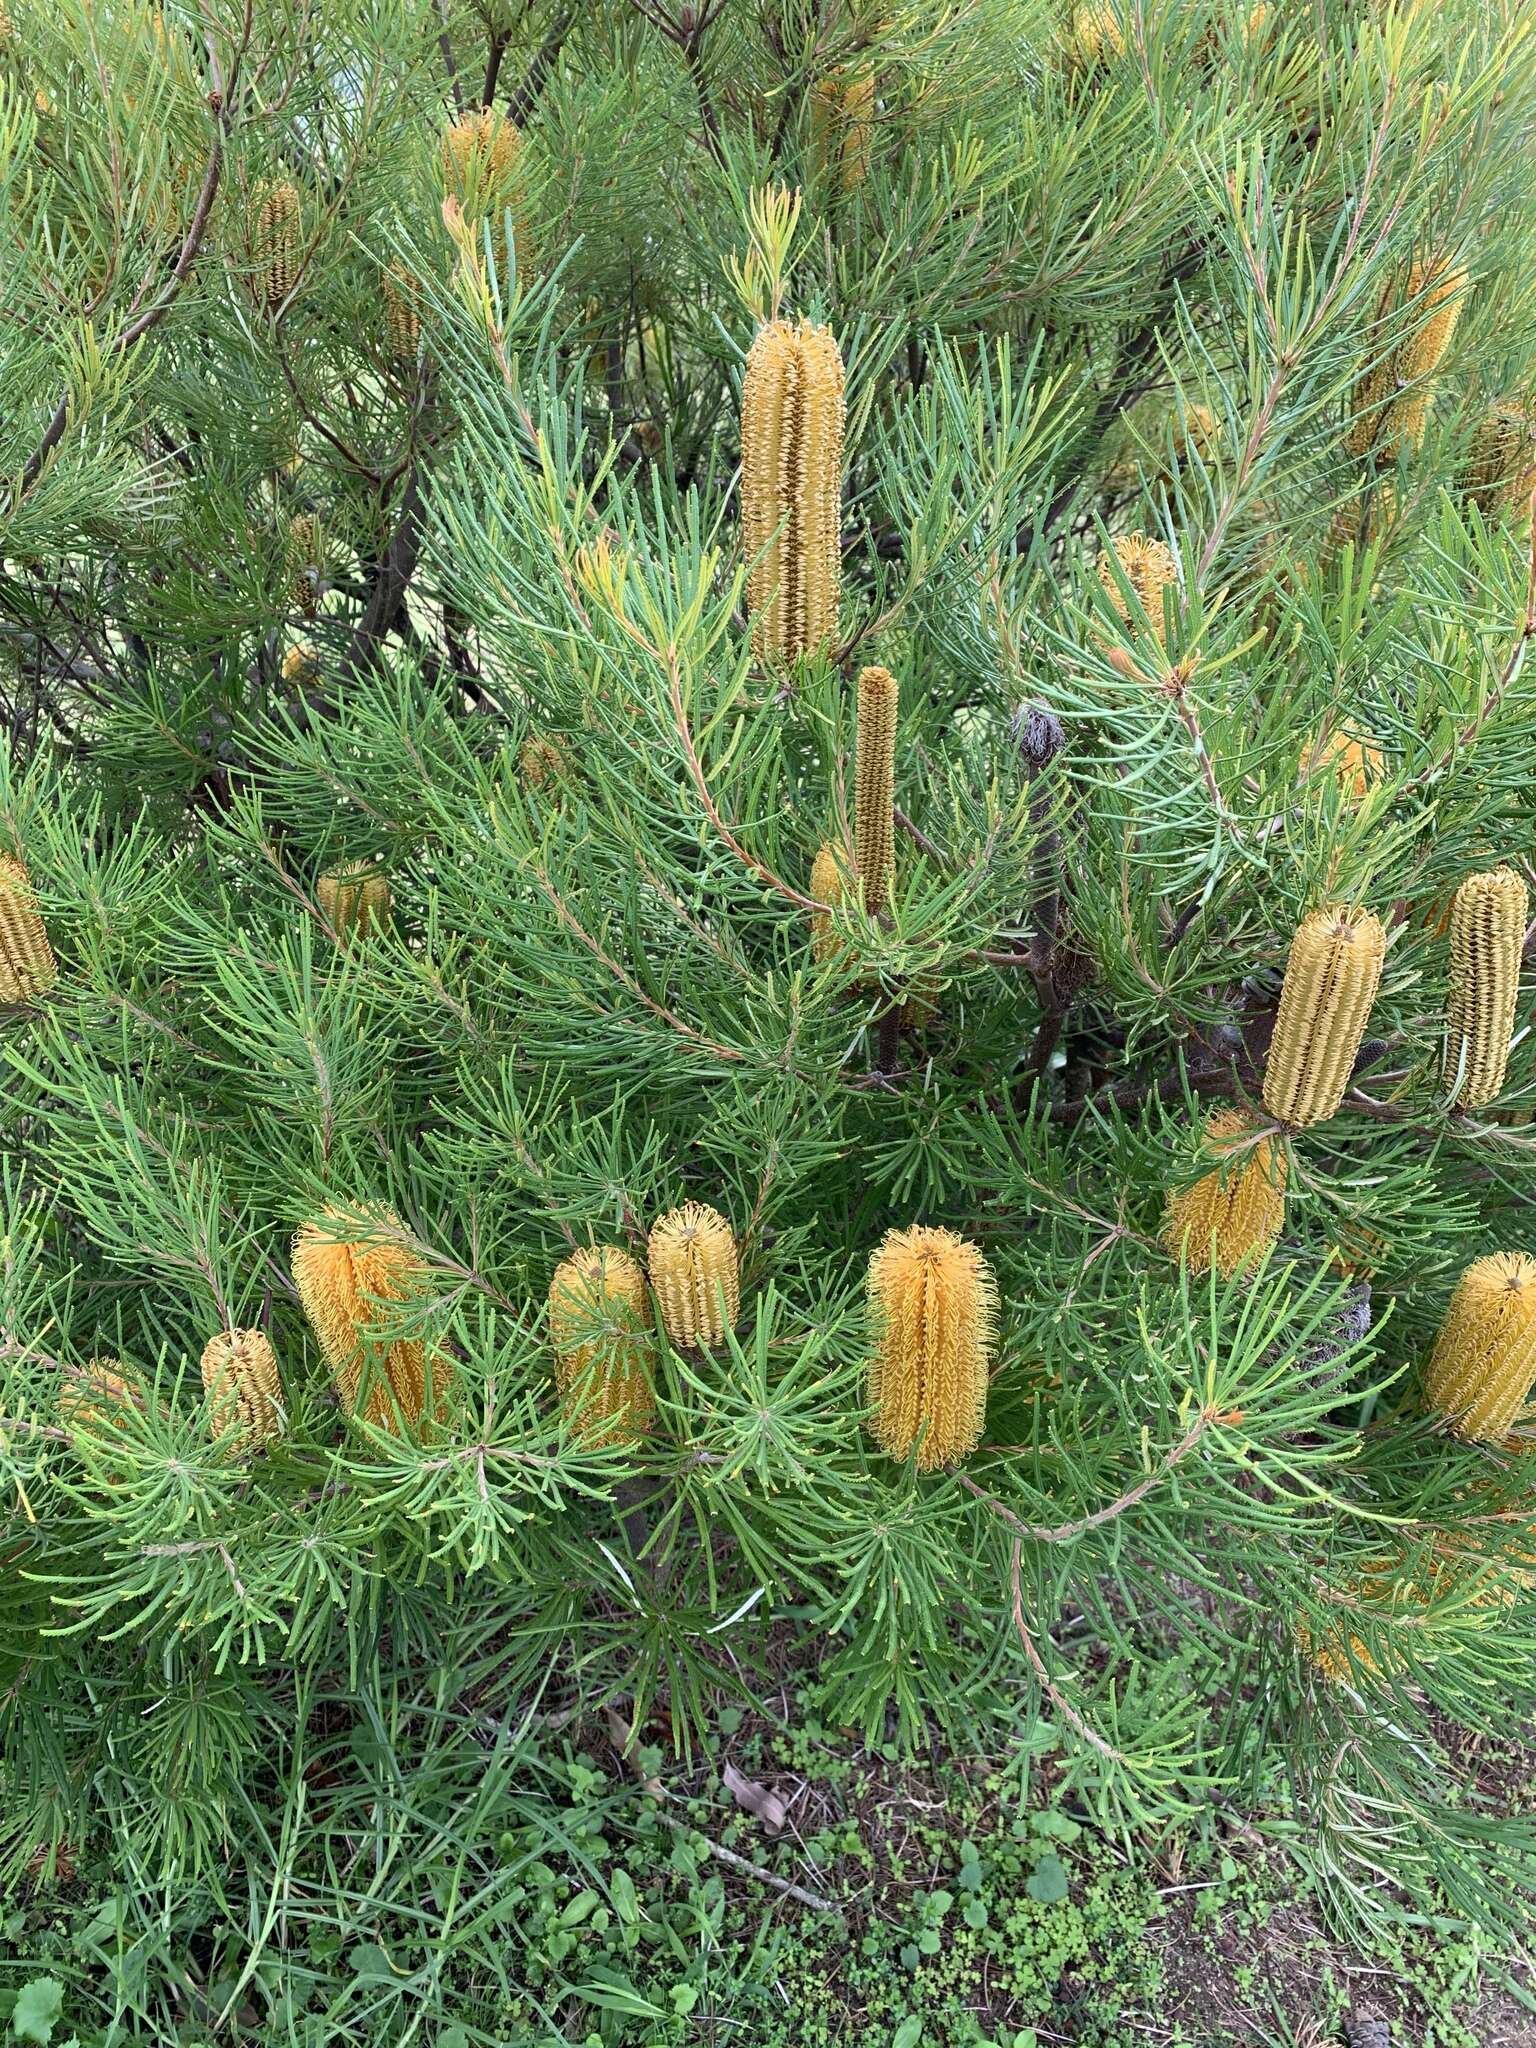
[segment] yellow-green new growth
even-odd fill
[[[36,900],[29,873],[23,862],[9,855],[0,855],[0,1006],[28,1003],[52,989],[57,981],[57,965]]]
[[[240,1450],[251,1450],[281,1435],[284,1424],[281,1384],[271,1343],[261,1330],[234,1328],[210,1338],[202,1354],[200,1368],[213,1434],[220,1439],[228,1435]]]
[[[686,1348],[719,1345],[735,1323],[739,1310],[738,1250],[728,1221],[714,1208],[691,1200],[661,1218],[651,1230],[648,1242],[648,1263],[651,1282],[667,1334],[675,1345]]]
[[[855,802],[855,863],[865,910],[873,915],[887,908],[894,866],[894,769],[899,695],[897,681],[888,669],[869,665],[860,672],[857,687]]]
[[[1331,905],[1307,914],[1298,928],[1290,948],[1279,1007],[1266,1064],[1262,1101],[1273,1116],[1293,1129],[1315,1125],[1333,1116],[1342,1102],[1380,982],[1386,950],[1386,933],[1379,919],[1369,911]]]
[[[867,1278],[867,1304],[872,1345],[868,1371],[869,1425],[877,1441],[895,1459],[915,1456],[918,1469],[927,1470],[964,1458],[980,1441],[985,1415],[989,1364],[995,1337],[998,1293],[988,1264],[975,1245],[944,1228],[918,1226],[889,1232],[870,1259]]]
[[[590,1449],[637,1442],[650,1427],[656,1403],[650,1374],[653,1347],[651,1311],[642,1268],[627,1252],[615,1246],[581,1249],[556,1269],[548,1294],[549,1325],[562,1406],[576,1436]]]
[[[1536,1375],[1536,1260],[1524,1254],[1501,1252],[1482,1257],[1464,1270],[1425,1373],[1424,1392],[1428,1409],[1444,1417],[1452,1433],[1472,1441],[1502,1443],[1523,1408]]]
[[[845,410],[843,365],[835,340],[827,327],[773,320],[760,329],[748,356],[743,388],[741,425],[743,542],[748,564],[748,600],[758,616],[753,643],[760,658],[792,661],[815,651],[836,635],[840,589],[840,511]]]
[[[1222,1162],[1191,1187],[1169,1195],[1162,1231],[1164,1245],[1194,1273],[1203,1273],[1213,1266],[1226,1277],[1275,1241],[1283,1224],[1288,1161],[1285,1148],[1267,1135],[1249,1144],[1257,1125],[1242,1111],[1220,1110],[1206,1124],[1204,1151]]]
[[[1523,880],[1510,868],[1502,867],[1467,877],[1456,891],[1451,911],[1451,967],[1444,1075],[1459,1108],[1476,1110],[1496,1098],[1503,1085],[1513,1031],[1529,898]]]

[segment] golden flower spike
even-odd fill
[[[674,1344],[684,1348],[717,1346],[734,1326],[739,1310],[738,1250],[729,1224],[717,1210],[692,1200],[662,1217],[651,1229],[648,1245],[648,1268],[666,1332]]]
[[[889,1232],[871,1257],[867,1277],[867,1298],[872,1340],[868,1388],[872,1434],[892,1457],[904,1460],[915,1452],[918,1469],[929,1470],[965,1457],[979,1442],[984,1420],[990,1359],[995,1333],[998,1297],[992,1273],[977,1247],[946,1229],[917,1226]]]
[[[1229,1109],[1216,1112],[1205,1125],[1205,1153],[1227,1162],[1168,1199],[1162,1233],[1165,1246],[1196,1275],[1212,1267],[1226,1277],[1275,1241],[1283,1224],[1287,1166],[1285,1147],[1266,1134],[1244,1152],[1242,1144],[1257,1129],[1254,1120],[1242,1111]]]
[[[1536,1259],[1520,1253],[1500,1252],[1478,1259],[1465,1270],[1458,1284],[1425,1373],[1424,1392],[1427,1408],[1443,1416],[1453,1434],[1472,1441],[1501,1444],[1521,1412],[1536,1374]]]
[[[200,1367],[212,1431],[216,1438],[231,1437],[239,1450],[250,1451],[280,1436],[284,1426],[281,1384],[271,1343],[261,1330],[232,1328],[211,1338],[203,1350]]]
[[[388,1210],[368,1210],[356,1225],[342,1220],[343,1212],[328,1206],[319,1219],[305,1224],[294,1239],[292,1270],[299,1295],[344,1410],[357,1410],[369,1333],[380,1317],[377,1304],[405,1302],[420,1285],[424,1271],[416,1255],[403,1244],[367,1234],[367,1219],[398,1229],[398,1221]],[[425,1397],[424,1348],[420,1340],[397,1338],[376,1359],[363,1415],[371,1423],[393,1431],[399,1421],[412,1426],[421,1418]],[[337,1233],[358,1229],[353,1239]]]
[[[836,635],[839,609],[842,457],[845,414],[843,364],[834,338],[827,327],[776,320],[761,328],[747,358],[741,416],[743,541],[749,564],[748,601],[758,617],[753,644],[761,659],[794,660],[816,651]]]
[[[1451,914],[1451,972],[1444,1074],[1447,1087],[1457,1086],[1456,1105],[1466,1111],[1491,1103],[1503,1088],[1514,1025],[1528,907],[1528,892],[1522,878],[1507,866],[1467,877],[1455,893]]]
[[[648,1431],[656,1408],[651,1376],[653,1346],[651,1310],[642,1267],[623,1249],[606,1246],[580,1250],[557,1267],[548,1292],[549,1325],[563,1410],[581,1442],[590,1449],[634,1443]]]
[[[1296,1130],[1331,1119],[1341,1105],[1381,979],[1387,938],[1380,920],[1371,911],[1332,906],[1308,913],[1296,931],[1288,958],[1279,1008],[1267,1060],[1263,1091],[1263,1103],[1278,1120]]]
[[[50,991],[56,985],[58,969],[27,869],[19,859],[0,854],[0,1005],[23,1005]]]

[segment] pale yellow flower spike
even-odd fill
[[[867,1296],[873,1346],[868,1369],[871,1431],[890,1456],[904,1460],[915,1452],[918,1469],[929,1470],[965,1457],[979,1443],[984,1422],[990,1357],[995,1338],[998,1293],[990,1269],[977,1247],[944,1228],[917,1227],[889,1232],[868,1262]]]
[[[840,517],[845,408],[843,367],[835,339],[826,327],[775,320],[761,328],[747,359],[741,415],[743,544],[749,564],[748,602],[759,615],[753,643],[760,658],[793,661],[821,649],[837,633],[840,589]]]
[[[1467,877],[1456,891],[1451,912],[1451,967],[1445,1066],[1446,1086],[1455,1086],[1460,1075],[1456,1101],[1461,1109],[1478,1109],[1493,1100],[1503,1087],[1514,1025],[1528,906],[1528,892],[1522,878],[1507,866]]]
[[[729,1223],[717,1210],[692,1200],[662,1217],[651,1229],[648,1244],[648,1262],[651,1281],[666,1332],[674,1344],[686,1348],[718,1346],[735,1323],[739,1310],[738,1250]]]
[[[1444,1417],[1452,1433],[1471,1441],[1502,1443],[1525,1405],[1536,1371],[1536,1259],[1521,1253],[1499,1252],[1478,1259],[1462,1273],[1425,1374],[1424,1393],[1428,1408]]]
[[[1340,1108],[1380,982],[1386,951],[1386,933],[1379,919],[1370,911],[1331,906],[1308,913],[1297,930],[1289,953],[1280,1002],[1266,1065],[1262,1100],[1273,1116],[1294,1129],[1329,1120]]]

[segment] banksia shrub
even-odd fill
[[[662,1217],[650,1231],[647,1254],[650,1278],[667,1334],[675,1345],[686,1348],[717,1346],[735,1324],[739,1309],[738,1251],[730,1225],[716,1209],[691,1200]]]
[[[1459,1108],[1476,1110],[1496,1098],[1503,1086],[1513,1032],[1528,905],[1527,889],[1521,877],[1507,866],[1469,876],[1455,892],[1451,915],[1451,969],[1444,1075]]]
[[[652,1319],[644,1272],[630,1254],[614,1246],[580,1250],[557,1267],[548,1294],[549,1325],[562,1407],[576,1434],[591,1449],[638,1441],[649,1427],[656,1407],[651,1378]]]
[[[57,965],[36,901],[31,879],[23,862],[9,855],[0,855],[0,1006],[28,1003],[52,989],[57,981]]]
[[[316,898],[323,913],[340,941],[345,942],[355,936],[363,937],[386,928],[391,917],[392,897],[388,878],[372,863],[359,862],[319,876],[316,882]]]
[[[1536,1372],[1536,1259],[1521,1253],[1499,1252],[1478,1259],[1461,1275],[1425,1373],[1424,1396],[1427,1409],[1443,1417],[1452,1433],[1471,1441],[1502,1443],[1525,1404]]]
[[[888,904],[894,866],[894,771],[899,693],[895,677],[884,667],[867,666],[860,672],[857,687],[855,810],[855,863],[865,910],[874,915]]]
[[[398,1220],[387,1210],[369,1208],[354,1221],[328,1205],[318,1220],[304,1224],[294,1239],[292,1274],[304,1310],[314,1332],[343,1409],[357,1412],[371,1331],[382,1320],[381,1307],[406,1301],[419,1289],[424,1276],[420,1261],[408,1247],[386,1238],[368,1236],[368,1222],[398,1230]],[[420,1340],[400,1338],[375,1348],[363,1415],[368,1422],[390,1429],[419,1422],[425,1399],[424,1349]]]
[[[1098,576],[1121,620],[1133,629],[1141,624],[1134,617],[1115,571],[1129,584],[1160,644],[1164,639],[1163,592],[1176,584],[1177,566],[1171,550],[1164,543],[1139,532],[1112,538],[1110,547],[1101,553],[1098,564]]]
[[[381,283],[381,290],[386,348],[392,360],[399,365],[413,364],[419,354],[422,330],[416,283],[408,269],[397,260],[385,270]]]
[[[1341,1104],[1379,985],[1385,957],[1386,933],[1373,912],[1332,905],[1309,913],[1298,928],[1291,946],[1265,1072],[1262,1102],[1278,1120],[1293,1128],[1303,1128],[1332,1118]]]
[[[1415,447],[1424,436],[1429,396],[1427,382],[1439,365],[1449,345],[1466,295],[1467,273],[1440,260],[1414,263],[1400,295],[1390,280],[1379,302],[1376,327],[1378,349],[1388,326],[1399,324],[1404,310],[1411,308],[1414,330],[1384,351],[1356,383],[1348,445],[1352,453],[1390,458],[1403,446]]]
[[[1223,1163],[1188,1188],[1169,1195],[1162,1231],[1164,1244],[1195,1274],[1214,1267],[1227,1276],[1275,1241],[1282,1226],[1288,1162],[1285,1147],[1267,1135],[1245,1146],[1257,1127],[1252,1117],[1239,1110],[1221,1110],[1208,1119],[1203,1150]]]
[[[901,1461],[914,1454],[918,1468],[925,1471],[966,1457],[980,1441],[985,1415],[989,1364],[995,1336],[998,1303],[996,1286],[988,1264],[976,1246],[944,1228],[919,1226],[889,1231],[868,1262],[867,1300],[872,1346],[867,1380],[871,1431],[885,1452]]]
[[[275,181],[260,186],[254,196],[249,232],[249,291],[258,309],[269,314],[276,311],[291,294],[297,280],[301,249],[301,200],[297,188],[288,181]]]
[[[149,1394],[141,1371],[116,1357],[92,1357],[82,1369],[67,1369],[57,1400],[58,1421],[69,1431],[76,1450],[83,1444],[99,1447],[110,1443],[114,1433],[122,1430],[133,1412],[144,1413],[149,1406]]]
[[[326,564],[324,536],[320,520],[315,514],[301,513],[291,518],[287,541],[287,557],[290,574],[290,599],[294,607],[306,617],[313,618],[318,614],[325,577]]]
[[[199,1362],[212,1431],[217,1438],[231,1437],[237,1449],[251,1450],[281,1435],[284,1424],[282,1390],[272,1346],[262,1330],[237,1328],[222,1332],[208,1340]]]
[[[840,582],[840,511],[845,410],[843,366],[835,339],[827,327],[776,320],[761,328],[747,357],[741,415],[743,540],[749,565],[748,600],[758,616],[753,645],[762,659],[794,660],[820,649],[837,631]]]
[[[1536,413],[1531,406],[1502,401],[1490,411],[1476,432],[1469,456],[1466,484],[1467,494],[1488,519],[1502,516],[1517,522],[1528,516],[1532,492],[1536,490]]]
[[[1331,774],[1343,796],[1352,802],[1359,802],[1382,776],[1384,764],[1381,750],[1371,742],[1336,728],[1312,748],[1303,762],[1303,776],[1309,781]]]
[[[809,883],[809,894],[816,901],[834,910],[843,904],[844,870],[832,845],[823,844],[819,849],[812,866]],[[818,965],[836,957],[845,948],[828,911],[816,911],[811,914],[813,958]]]
[[[841,194],[850,194],[862,188],[867,179],[871,157],[875,108],[875,82],[872,72],[840,70],[814,82],[810,94],[812,155],[816,176]]]

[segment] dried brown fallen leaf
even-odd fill
[[[722,1778],[724,1785],[742,1808],[760,1819],[769,1835],[776,1835],[783,1829],[787,1816],[787,1810],[780,1796],[757,1781],[747,1778],[728,1761],[723,1767]]]

